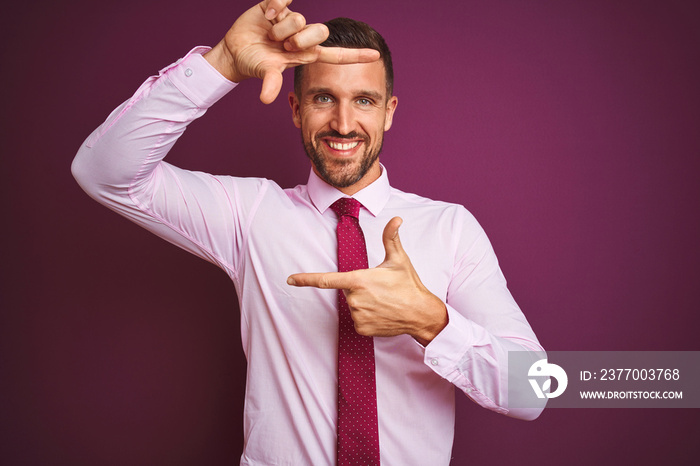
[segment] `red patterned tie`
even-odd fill
[[[373,338],[359,335],[355,330],[343,290],[339,290],[339,337],[338,360],[338,466],[380,465],[379,450],[374,349]],[[337,228],[338,248],[338,269],[342,272],[368,268],[368,264],[365,241],[358,219],[361,204],[357,200],[349,198],[341,198],[330,207],[338,216],[339,220]]]

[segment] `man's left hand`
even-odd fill
[[[363,269],[347,272],[311,273],[300,273],[291,275],[288,279],[288,284],[295,286],[306,286],[324,289],[342,289],[345,293],[357,333],[366,336],[394,336],[407,333],[425,346],[447,325],[448,319],[445,304],[423,285],[400,241],[398,230],[402,222],[401,217],[394,217],[385,227],[382,238],[386,254],[383,262],[375,268]]]

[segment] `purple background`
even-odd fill
[[[382,156],[395,187],[464,205],[477,216],[492,240],[513,293],[545,347],[551,350],[700,350],[697,293],[700,227],[700,34],[697,1],[513,0],[419,2],[364,0],[344,2],[298,0],[293,6],[314,22],[342,15],[368,21],[384,34],[394,53],[399,107]],[[206,2],[110,0],[16,2],[2,11],[2,120],[3,222],[0,334],[0,463],[10,465],[236,465],[240,452],[244,370],[234,289],[220,270],[152,236],[91,201],[73,181],[68,167],[76,150],[91,131],[146,78],[199,44],[214,45],[248,3],[216,0]],[[495,415],[459,396],[454,465],[551,464],[697,464],[700,423],[698,410],[548,410],[532,424]],[[212,172],[269,177],[288,187],[306,181],[308,169],[285,97],[266,107],[256,101],[260,84],[250,81],[241,86],[190,128],[169,159],[184,167]],[[292,86],[287,73],[284,94]]]

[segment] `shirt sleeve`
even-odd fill
[[[221,177],[181,169],[167,163],[163,159],[190,123],[201,116],[236,85],[219,74],[201,55],[210,49],[198,46],[177,62],[165,68],[142,84],[133,96],[112,112],[104,123],[91,134],[80,148],[72,164],[73,175],[84,190],[97,201],[178,246],[221,267],[235,275],[236,249],[243,233],[247,206],[253,204],[262,181],[253,179],[234,183],[231,177]]]
[[[492,247],[483,230],[472,216],[467,212],[455,236],[458,240],[456,260],[447,295],[446,305],[449,321],[447,326],[425,348],[424,363],[467,395],[471,400],[488,409],[513,417],[530,420],[537,418],[544,408],[544,401],[539,407],[525,408],[516,408],[508,406],[509,390],[532,390],[524,375],[522,380],[512,379],[509,389],[508,364],[508,353],[513,351],[528,352],[532,362],[547,357],[528,322],[509,291]]]

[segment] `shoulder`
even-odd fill
[[[421,235],[455,251],[462,251],[461,253],[455,252],[456,257],[472,249],[476,245],[480,245],[478,249],[488,248],[489,241],[485,231],[473,214],[463,205],[455,203],[431,199],[426,197],[392,188],[392,194],[387,207],[389,216],[400,216],[404,221],[403,230],[414,229]]]
[[[441,224],[464,225],[478,227],[478,223],[476,219],[468,209],[460,204],[431,199],[417,194],[405,192],[392,187],[390,199],[387,205],[388,209],[403,211],[411,216],[419,216],[428,219],[432,219]]]

